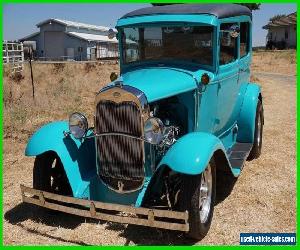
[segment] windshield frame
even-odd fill
[[[156,66],[154,65],[161,66],[159,65],[167,66],[171,65],[182,66],[190,66],[199,68],[213,72],[216,70],[217,43],[217,27],[213,25],[210,25],[206,23],[182,22],[159,22],[155,23],[142,23],[131,25],[126,25],[118,27],[120,59],[120,64],[121,72],[126,71],[131,68],[150,66]],[[175,59],[146,60],[127,63],[124,62],[123,53],[123,44],[122,40],[123,40],[122,36],[124,28],[135,28],[158,27],[181,27],[183,26],[208,26],[212,27],[212,39],[213,37],[212,44],[213,42],[212,49],[212,65],[207,65],[197,62],[189,60],[179,59],[173,60]]]

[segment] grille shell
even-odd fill
[[[120,192],[132,191],[136,190],[142,186],[144,182],[145,173],[144,164],[144,142],[136,138],[141,138],[143,135],[143,123],[141,105],[133,98],[127,98],[131,95],[126,94],[127,99],[121,98],[118,103],[114,98],[99,98],[96,106],[95,129],[96,134],[101,135],[101,136],[96,137],[97,159],[98,165],[98,174],[102,180],[104,182],[111,188]],[[112,96],[114,96],[115,91],[111,91]],[[103,96],[108,97],[107,93]]]

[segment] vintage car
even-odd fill
[[[99,90],[95,97],[95,110],[93,126],[89,128],[86,116],[78,112],[71,114],[68,121],[58,121],[47,124],[39,129],[29,140],[25,154],[36,157],[33,170],[33,188],[21,186],[23,201],[63,212],[109,221],[182,231],[192,238],[201,239],[207,234],[212,220],[218,187],[228,188],[241,173],[246,160],[252,160],[259,157],[261,153],[264,118],[261,89],[259,85],[250,82],[251,42],[251,32],[252,22],[251,11],[246,7],[234,4],[176,4],[172,5],[149,7],[130,12],[118,20],[116,27],[118,33],[109,32],[108,38],[116,36],[119,41],[120,63],[120,76],[113,72],[111,76],[111,83]]]

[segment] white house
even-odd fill
[[[36,24],[40,31],[20,39],[21,42],[28,41],[32,41],[36,43],[36,52],[35,56],[39,59],[52,60],[94,60],[102,58],[113,58],[118,57],[118,42],[116,38],[110,39],[107,36],[109,28],[107,27],[82,23],[52,18]]]
[[[266,47],[271,49],[274,48],[282,49],[289,48],[296,48],[296,37],[297,29],[296,31],[297,17],[297,13],[295,12],[285,16],[284,16],[280,18],[273,21],[271,21],[266,25],[262,28],[268,30],[268,33],[266,39]]]

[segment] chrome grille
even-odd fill
[[[98,169],[98,173],[104,182],[116,189],[118,189],[119,180],[131,180],[136,184],[133,186],[140,185],[144,178],[144,146],[143,141],[134,138],[121,135],[112,135],[112,133],[120,133],[135,137],[141,137],[143,132],[142,129],[141,114],[139,108],[135,102],[125,101],[120,103],[116,103],[112,101],[105,100],[98,103],[96,109],[96,115],[95,128],[97,134],[101,134],[110,133],[107,135],[96,137],[96,143],[97,147],[99,168]],[[128,187],[129,190],[134,187]]]

